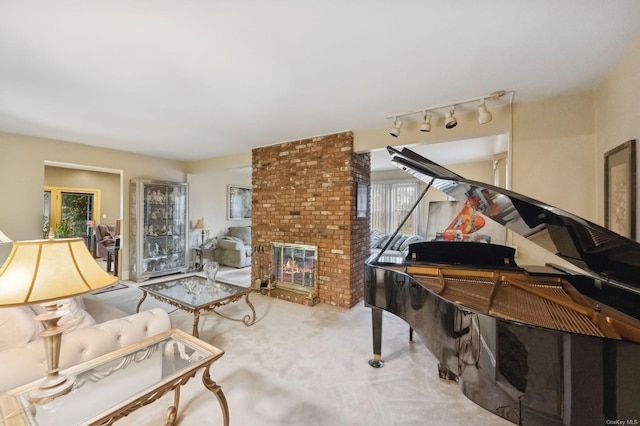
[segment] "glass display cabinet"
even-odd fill
[[[188,270],[188,226],[187,222],[188,212],[188,183],[165,182],[140,179],[131,179],[130,202],[130,270],[129,279],[138,282],[144,281],[150,278],[184,271]]]

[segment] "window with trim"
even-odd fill
[[[409,213],[409,212],[419,196],[419,182],[401,182],[371,183],[371,230],[377,230],[386,233],[394,232]],[[410,235],[418,233],[420,216],[417,211],[410,215],[405,223],[399,231],[400,233]]]

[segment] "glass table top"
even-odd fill
[[[40,380],[21,387],[2,396],[2,415],[9,424],[21,424],[47,426],[90,424],[105,413],[122,406],[133,399],[156,387],[191,373],[204,365],[209,364],[222,355],[223,351],[198,340],[179,330],[170,330],[156,337],[114,352],[69,369],[64,372],[68,376],[75,376],[75,384],[70,393],[56,398],[48,402],[35,404],[29,400],[29,393],[39,386]]]
[[[208,282],[206,278],[197,275],[193,275],[172,280],[164,281],[151,284],[141,285],[138,288],[144,291],[162,296],[180,303],[193,309],[197,309],[218,302],[224,301],[225,299],[239,296],[250,293],[251,289],[230,284],[215,282]]]

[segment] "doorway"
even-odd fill
[[[62,220],[62,199],[70,198],[67,204],[70,208],[76,224],[74,236],[82,236],[83,230],[87,235],[87,239],[90,246],[93,230],[87,228],[87,220],[94,220],[94,225],[103,224],[116,231],[117,225],[123,220],[123,199],[124,187],[123,170],[76,164],[45,161],[44,166],[44,198],[43,234],[49,217],[51,229]],[[122,234],[121,242],[127,237]],[[60,206],[59,210],[55,207],[57,202]],[[47,238],[49,230],[43,237]],[[68,193],[63,198],[62,193]],[[58,192],[52,191],[57,188]]]
[[[70,238],[81,237],[86,239],[89,247],[91,231],[96,218],[100,217],[100,189],[53,187],[46,187],[44,193],[43,235],[53,231],[55,238]]]

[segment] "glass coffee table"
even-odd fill
[[[210,365],[223,355],[223,351],[180,330],[173,329],[65,370],[64,374],[75,377],[74,386],[68,394],[40,403],[34,403],[29,400],[29,393],[39,387],[41,380],[19,387],[0,396],[0,424],[10,426],[104,425],[110,424],[138,409],[157,400],[170,391],[174,391],[173,406],[169,407],[167,414],[167,425],[173,425],[177,417],[180,397],[180,388],[202,368],[202,381],[205,387],[215,395],[222,410],[224,426],[229,424],[229,411],[226,399],[220,387],[210,376]]]
[[[194,317],[192,336],[199,337],[198,329],[200,310],[211,311],[224,318],[235,321],[239,321],[248,327],[255,322],[256,316],[255,309],[248,297],[253,290],[249,288],[217,282],[213,283],[208,283],[206,278],[196,275],[191,275],[155,283],[137,286],[144,293],[136,308],[137,313],[147,295],[185,311],[193,313]],[[244,298],[251,311],[251,315],[247,314],[242,319],[231,318],[221,313],[216,309],[241,299]]]

